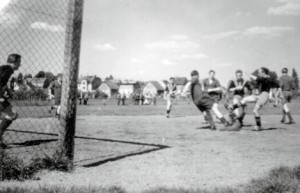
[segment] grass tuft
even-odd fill
[[[3,170],[3,176],[5,180],[19,180],[21,181],[31,179],[36,179],[35,176],[39,171],[43,170],[47,170],[52,171],[50,170],[65,171],[70,171],[70,168],[72,168],[72,162],[61,154],[56,152],[52,156],[46,155],[43,156],[45,157],[34,158],[30,161],[26,162],[16,157],[10,156],[6,154],[4,154],[3,159],[2,172]]]

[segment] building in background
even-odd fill
[[[109,97],[107,98],[111,98],[111,97],[118,94],[119,88],[118,84],[114,83],[112,80],[108,80],[106,81],[101,83],[100,88],[99,86],[98,90],[104,93]]]
[[[95,75],[96,76],[84,76],[79,78],[78,83],[78,90],[79,92],[88,93],[92,94],[93,97],[96,91],[99,87],[101,84],[101,79]]]

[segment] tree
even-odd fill
[[[24,79],[30,78],[34,77],[30,74],[25,74]]]
[[[294,80],[295,90],[298,91],[299,87],[299,80],[298,75],[295,69],[293,67],[292,73],[292,77]]]
[[[92,90],[94,90],[98,89],[102,82],[101,79],[102,78],[96,77],[93,79],[92,86]]]
[[[45,72],[43,71],[39,71],[35,76],[35,78],[45,78]]]
[[[113,76],[111,74],[110,76],[105,78],[105,81],[112,80],[114,80]]]

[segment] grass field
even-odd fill
[[[78,106],[77,113],[77,123],[75,144],[75,163],[77,167],[72,173],[50,172],[41,172],[38,176],[42,179],[38,181],[16,182],[3,182],[1,187],[31,187],[39,190],[39,187],[61,187],[66,188],[75,187],[120,187],[128,192],[180,192],[187,190],[205,189],[210,190],[221,187],[229,187],[233,189],[238,189],[250,183],[252,179],[258,179],[267,175],[272,169],[282,166],[294,167],[299,165],[300,155],[300,132],[298,120],[300,119],[300,103],[294,102],[292,106],[296,121],[296,125],[285,125],[279,123],[281,111],[281,106],[274,108],[270,103],[262,112],[262,120],[264,128],[263,132],[252,132],[254,119],[251,113],[252,104],[248,106],[249,115],[246,116],[246,126],[239,132],[227,132],[211,131],[201,124],[203,117],[193,104],[189,104],[185,101],[177,101],[174,106],[171,118],[167,119],[164,115],[165,111],[164,101],[158,101],[157,106],[136,106],[129,104],[122,106],[117,106],[116,101],[90,100],[88,106]],[[27,107],[32,111],[31,116],[27,116],[25,106],[19,108],[24,113],[17,123],[13,124],[11,129],[28,130],[32,129],[36,132],[47,133],[56,133],[57,120],[47,112],[47,107],[43,106]],[[56,136],[36,134],[27,134],[11,131],[7,133],[6,139],[14,135],[18,134],[17,142],[25,142],[34,136],[49,140],[56,139]],[[51,151],[47,147],[56,141],[49,141],[40,145],[35,145],[36,151],[42,150]],[[26,153],[30,154],[29,147],[17,146],[14,150],[22,147]],[[38,118],[33,117],[36,108],[40,112]],[[49,123],[50,127],[44,126],[44,122]],[[222,113],[227,111],[220,106]],[[163,186],[163,189],[156,189]]]

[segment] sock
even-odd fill
[[[233,109],[235,109],[239,108],[239,105],[238,104],[234,104],[233,107]]]
[[[282,122],[285,122],[286,114],[285,110],[282,110],[283,115],[282,118]]]
[[[5,131],[10,125],[12,122],[12,121],[5,118],[4,118],[0,124],[0,142],[2,142],[2,137]]]
[[[290,122],[294,120],[293,119],[290,112],[286,112],[286,114],[288,117],[290,121]]]
[[[230,125],[229,124],[227,120],[223,117],[219,118],[222,123],[226,126]]]
[[[259,116],[255,116],[256,125],[260,127],[261,127],[261,117]]]

